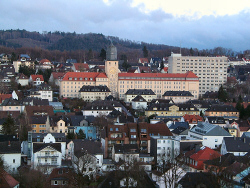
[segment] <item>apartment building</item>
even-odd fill
[[[168,72],[171,73],[186,73],[187,71],[191,71],[199,77],[199,94],[202,95],[206,93],[208,91],[218,91],[220,86],[220,85],[224,84],[227,80],[227,76],[228,58],[224,56],[217,57],[213,57],[191,56],[183,56],[180,54],[176,54],[172,53],[170,57],[168,59]]]
[[[117,51],[115,46],[111,45],[107,50],[107,59],[105,62],[105,73],[93,72],[69,72],[65,75],[60,84],[60,96],[67,97],[78,97],[80,88],[84,85],[90,85],[94,86],[105,85],[110,89],[112,95],[121,99],[125,99],[125,93],[130,89],[151,89],[157,96],[157,98],[161,98],[164,93],[169,90],[178,91],[189,91],[194,97],[194,99],[198,99],[199,95],[199,78],[191,71],[179,73],[120,73],[118,66],[119,61],[117,59]]]

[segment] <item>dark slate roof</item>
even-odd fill
[[[170,131],[174,134],[179,135],[186,130],[188,130],[186,128],[182,127],[177,127],[172,131]]]
[[[90,85],[86,86],[88,85],[83,85],[79,92],[110,92],[110,89],[106,86],[88,86]]]
[[[226,123],[224,117],[210,116],[208,117],[207,118],[209,123],[216,124],[225,124]]]
[[[127,95],[157,95],[150,89],[130,89],[124,94]]]
[[[21,104],[19,103],[21,102],[15,99],[9,98],[8,98],[6,99],[5,99],[1,105],[2,106],[20,106]]]
[[[124,154],[133,153],[138,153],[139,155],[139,149],[137,144],[116,144],[115,143],[114,148],[116,154],[120,153]]]
[[[105,65],[105,62],[103,61],[87,61],[86,63],[89,65]]]
[[[46,83],[44,81],[43,83],[37,86],[37,90],[50,91],[52,90],[52,87]]]
[[[187,122],[173,122],[169,127],[169,129],[176,129],[178,127],[182,127],[186,129],[189,129],[189,123]]]
[[[206,110],[206,111],[221,112],[239,112],[238,110],[231,105],[219,105],[215,104],[217,105],[212,105],[211,107]]]
[[[64,133],[32,133],[32,141],[35,142],[37,141],[37,138],[40,138],[40,142],[43,142],[44,137],[48,135],[46,134],[51,134],[56,140],[58,142],[62,142],[66,141],[66,137]]]
[[[79,126],[81,121],[85,119],[84,116],[80,115],[73,115],[75,116],[70,116],[71,124],[71,126]]]
[[[224,137],[225,144],[228,152],[249,152],[250,150],[250,138],[231,137]]]
[[[198,110],[193,104],[187,103],[179,103],[181,104],[177,104],[175,105],[179,107],[179,111],[187,111],[185,110],[192,111],[198,111]]]
[[[19,141],[19,137],[16,135],[0,135],[0,142],[11,141]]]
[[[88,154],[92,154],[93,155],[98,154],[102,154],[103,152],[101,148],[101,142],[99,141],[83,139],[76,139],[72,140],[74,143],[74,152],[75,156],[79,158],[80,157],[83,155],[83,152],[87,151]]]
[[[18,141],[3,141],[5,142],[0,142],[0,154],[16,153],[21,153],[21,143]]]
[[[133,100],[132,98],[132,101],[137,102],[147,102],[141,95],[137,95]]]
[[[115,101],[99,100],[95,100],[97,101],[93,101],[93,102],[86,105],[87,106],[82,109],[85,110],[99,110],[97,111],[105,110],[103,111],[109,110],[113,111],[115,108],[116,107],[121,107],[121,104],[119,102]]]
[[[181,188],[185,188],[198,187],[201,185],[207,186],[205,187],[207,188],[218,188],[220,187],[217,181],[217,179],[213,174],[206,172],[187,172],[183,178],[177,183],[183,187]]]
[[[171,103],[169,104],[173,103],[174,104],[173,100],[167,99],[154,99],[149,103],[153,104],[154,103],[158,104],[156,103],[168,103],[166,104]]]
[[[186,96],[193,97],[193,95],[188,91],[167,91],[162,95],[165,96]]]
[[[22,102],[24,105],[30,105],[32,104],[34,106],[43,105],[47,106],[45,105],[49,105],[49,103],[48,99],[42,99],[35,97],[27,97],[23,99]]]
[[[243,156],[233,156],[235,155],[231,153],[227,153],[227,154],[221,156],[217,158],[210,160],[204,161],[204,164],[209,165],[217,166],[218,167],[226,167],[232,164],[236,161],[241,162],[246,162],[248,161],[247,157]]]
[[[33,153],[35,153],[42,150],[43,149],[47,147],[50,147],[60,152],[61,152],[61,143],[33,143]]]
[[[29,123],[36,124],[46,124],[47,116],[32,116],[31,118],[31,122]]]

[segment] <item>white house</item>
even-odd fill
[[[4,162],[4,165],[6,165],[6,169],[5,170],[9,173],[18,173],[17,167],[18,168],[21,164],[21,143],[18,141],[6,141],[4,142],[0,142],[0,156]]]
[[[148,108],[147,107],[147,102],[142,96],[138,95],[133,99],[132,100],[132,108],[138,110],[142,109],[141,110]]]
[[[44,79],[42,75],[30,75],[29,82],[31,85],[37,86],[43,83],[44,81]]]
[[[22,86],[27,86],[29,83],[29,78],[22,73],[21,73],[17,79],[17,83],[21,85]]]
[[[192,127],[189,131],[188,134],[189,137],[196,139],[203,140],[202,144],[204,145],[202,146],[206,146],[212,149],[214,149],[220,146],[224,137],[232,137],[232,135],[224,129],[221,127],[217,125],[211,124],[207,122],[198,122],[197,126]]]
[[[30,90],[30,97],[35,97],[43,99],[48,99],[48,101],[52,101],[53,99],[53,94],[52,87],[45,83],[40,83],[42,84],[38,85],[36,89],[34,89]]]

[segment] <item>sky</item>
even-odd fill
[[[122,39],[128,39],[134,41],[185,47],[189,48],[208,49],[212,49],[219,46],[232,49],[238,52],[250,49],[250,0],[158,0],[0,0],[0,30],[15,29],[24,29],[28,31],[37,31],[41,33],[44,31],[55,31],[85,33],[101,33],[105,35],[118,37]]]

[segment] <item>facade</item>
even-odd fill
[[[22,73],[21,73],[18,78],[17,81],[17,83],[21,85],[21,86],[25,86],[29,84],[29,78]]]
[[[227,80],[227,76],[228,58],[224,56],[218,57],[213,57],[191,56],[183,56],[180,54],[176,54],[172,53],[170,57],[168,59],[168,72],[171,73],[184,73],[188,71],[191,71],[198,76],[200,81],[199,86],[199,94],[202,95],[206,93],[208,91],[218,91],[220,86],[220,85],[224,84]]]
[[[30,75],[29,82],[31,85],[37,86],[43,83],[44,83],[44,79],[42,75]]]
[[[180,152],[180,137],[170,136],[151,136],[150,149],[151,155],[154,156],[155,162],[157,162],[157,164],[162,164],[163,162],[163,160],[171,161],[172,160],[178,156]]]
[[[237,109],[230,105],[213,105],[205,111],[205,116],[216,116],[233,117],[237,117],[233,119],[238,119],[239,117],[239,111]]]
[[[120,70],[118,69],[117,52],[116,48],[112,44],[107,50],[107,59],[105,62],[105,73],[91,72],[68,72],[64,77],[61,82],[60,87],[60,96],[67,97],[78,97],[80,88],[84,85],[93,85],[91,86],[106,85],[110,90],[112,95],[121,99],[125,99],[125,93],[130,89],[150,89],[156,94],[158,98],[161,98],[164,93],[168,90],[179,91],[189,91],[194,97],[194,99],[198,99],[199,93],[199,78],[193,72],[177,73],[170,74],[168,73],[120,73]]]
[[[143,110],[147,108],[147,102],[142,96],[138,95],[133,99],[132,100],[132,104],[131,102],[132,106],[132,109]]]
[[[156,99],[156,94],[151,90],[153,89],[128,89],[124,96],[125,96],[124,101],[128,103],[131,103],[132,100],[139,95],[144,98],[147,102],[151,102],[154,99]]]
[[[84,85],[79,91],[79,98],[83,99],[83,100],[88,102],[92,102],[96,100],[104,100],[107,96],[111,95],[111,92],[107,86],[90,86]]]

